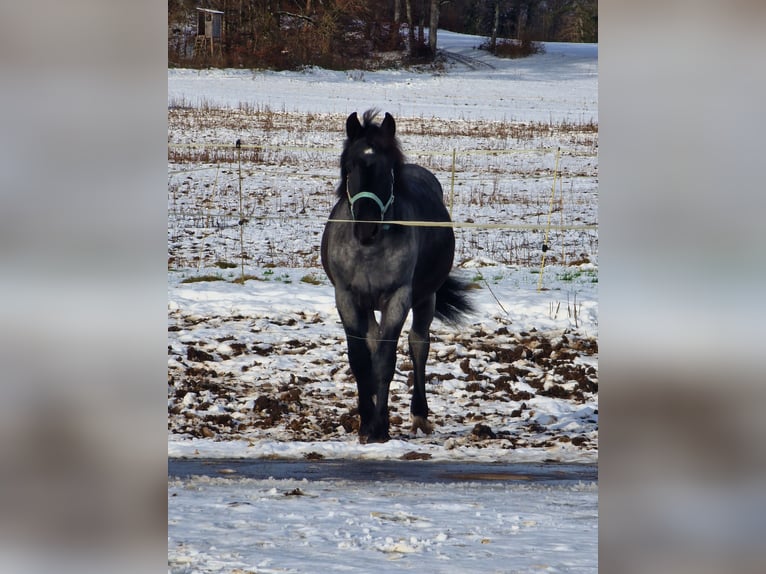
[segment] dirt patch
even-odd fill
[[[183,329],[169,331],[168,428],[172,433],[221,440],[269,438],[288,441],[333,440],[359,432],[356,385],[347,363],[343,337],[322,338],[302,334],[300,327],[305,318],[296,313],[294,317],[264,318],[175,318]],[[435,426],[433,435],[411,434],[409,407],[412,377],[405,336],[400,344],[397,367],[389,399],[392,438],[478,448],[487,443],[506,448],[547,448],[561,444],[580,449],[598,448],[598,398],[597,343],[574,332],[540,333],[513,332],[508,325],[491,331],[479,326],[459,332],[435,329],[427,370],[430,417]],[[207,342],[202,335],[211,322],[219,328],[227,320],[235,332],[249,332],[243,326],[262,321],[295,331],[268,343],[240,341],[228,337]],[[558,417],[542,413],[543,400],[560,402],[559,411],[579,412],[574,424],[562,425]],[[183,332],[187,338],[191,332],[200,333],[193,344],[177,341]]]

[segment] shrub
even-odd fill
[[[528,56],[539,53],[544,53],[545,49],[542,43],[533,41],[527,38],[521,40],[507,39],[497,40],[495,48],[493,52],[489,40],[479,46],[480,49],[488,51],[499,57],[515,59]]]

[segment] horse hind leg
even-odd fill
[[[426,435],[433,433],[434,428],[433,424],[427,418],[420,416],[412,416],[411,432],[416,435],[419,428]]]
[[[430,348],[430,326],[433,319],[435,306],[435,294],[413,309],[413,318],[409,336],[410,355],[413,363],[414,381],[411,403],[411,416],[412,420],[411,431],[415,435],[419,429],[425,434],[432,434],[434,426],[428,419],[428,409],[425,385],[425,368]]]

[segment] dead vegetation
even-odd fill
[[[315,267],[319,263],[315,245],[334,200],[345,117],[338,114],[296,113],[243,104],[230,110],[175,100],[169,108],[168,249],[169,270],[202,269],[221,261],[257,266]],[[397,117],[398,130],[408,159],[433,171],[441,181],[454,222],[488,224],[489,228],[458,228],[456,263],[484,257],[505,264],[531,265],[539,260],[543,241],[541,231],[547,223],[574,228],[551,233],[549,263],[595,261],[598,248],[598,232],[576,228],[597,223],[598,181],[598,124],[563,122],[554,123],[452,120]],[[497,230],[491,225],[541,226],[537,229]]]

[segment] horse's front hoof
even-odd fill
[[[433,424],[424,417],[420,416],[413,416],[411,430],[412,434],[417,434],[419,428],[424,434],[429,435],[433,432],[434,428]]]
[[[387,443],[390,439],[389,435],[382,435],[380,436],[374,436],[360,437],[360,441],[362,444],[383,443]]]
[[[390,437],[388,431],[370,431],[366,432],[360,431],[359,436],[359,441],[361,444],[380,443],[384,443],[389,441]]]

